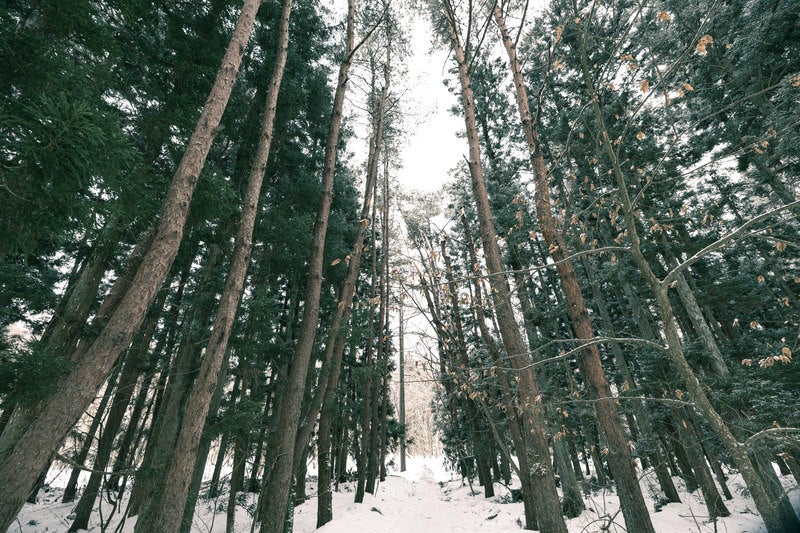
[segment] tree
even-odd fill
[[[12,451],[0,460],[0,474],[4,479],[16,480],[0,488],[0,529],[7,528],[20,509],[33,484],[70,427],[76,422],[108,374],[119,355],[128,345],[144,316],[173,261],[181,241],[191,198],[239,69],[260,1],[248,0],[244,5],[212,90],[209,96],[187,150],[175,175],[163,204],[158,227],[152,244],[144,258],[128,291],[98,337],[85,353],[76,369],[60,381],[53,394],[45,403],[33,424],[16,442]]]
[[[446,0],[439,5],[440,16],[446,25],[458,70],[469,151],[468,163],[480,225],[480,233],[490,280],[491,292],[504,345],[512,366],[516,372],[519,385],[527,447],[524,453],[528,454],[539,528],[551,531],[567,531],[561,515],[547,440],[543,430],[545,426],[538,385],[535,374],[526,360],[527,351],[513,315],[508,287],[503,271],[498,244],[482,170],[479,142],[470,79],[468,59],[462,46],[454,6]]]
[[[537,217],[550,255],[555,263],[564,292],[569,316],[578,339],[587,341],[594,338],[594,333],[575,270],[569,256],[568,246],[553,221],[546,166],[539,143],[538,133],[530,110],[528,97],[516,53],[516,48],[505,23],[505,17],[500,4],[496,4],[493,11],[494,18],[501,35],[508,57],[516,89],[518,109],[524,132],[534,178]],[[628,528],[637,531],[654,531],[641,491],[626,436],[621,426],[615,403],[600,360],[600,352],[595,343],[585,349],[580,359],[582,374],[588,385],[589,397],[593,400],[598,419],[609,445],[608,461],[620,495],[620,506]]]

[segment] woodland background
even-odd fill
[[[657,506],[681,500],[674,480],[703,495],[709,522],[726,515],[727,475],[740,474],[769,533],[800,531],[779,475],[800,480],[798,333],[798,182],[800,163],[800,9],[794,0],[553,1],[540,7],[518,2],[352,0],[333,9],[314,0],[166,2],[68,0],[57,3],[6,0],[0,9],[0,322],[6,333],[0,340],[0,529],[7,530],[26,500],[35,501],[51,468],[74,468],[62,500],[76,502],[69,530],[86,529],[99,498],[127,504],[115,512],[137,517],[136,531],[188,531],[198,500],[226,493],[226,530],[251,526],[236,523],[237,493],[259,494],[248,516],[264,533],[291,530],[293,507],[304,500],[307,464],[317,467],[318,526],[333,519],[331,490],[352,481],[357,502],[386,476],[387,457],[396,451],[403,467],[407,447],[439,448],[405,411],[405,379],[430,385],[437,396],[415,417],[432,416],[447,460],[464,479],[475,479],[490,498],[497,483],[520,485],[525,528],[566,532],[564,517],[580,516],[590,493],[613,486],[628,531],[654,531],[638,476],[644,471],[658,476]],[[410,26],[421,16],[432,21],[431,46],[449,51],[450,69],[443,82],[459,97],[452,112],[464,119],[464,153],[441,192],[427,195],[404,190],[395,180],[408,123],[404,81]]]

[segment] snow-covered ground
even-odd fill
[[[316,503],[314,483],[308,485],[309,500],[295,509],[295,532],[300,533],[447,533],[451,532],[468,533],[522,531],[523,508],[521,503],[510,503],[509,491],[499,483],[495,485],[497,496],[486,500],[477,484],[473,495],[468,484],[444,469],[440,458],[417,458],[409,459],[407,472],[392,472],[377,488],[375,496],[367,494],[362,504],[353,504],[353,487],[343,486],[334,496],[334,520],[320,529],[316,529]],[[660,533],[766,533],[763,524],[738,474],[727,480],[735,499],[725,502],[732,515],[715,523],[710,522],[699,490],[690,495],[681,489],[683,503],[667,505],[655,512],[652,496],[657,486],[654,477],[646,476],[641,480],[656,531]],[[17,521],[8,531],[30,533],[65,531],[71,522],[68,518],[75,504],[60,504],[61,489],[52,489],[41,493],[39,503],[25,506]],[[580,517],[568,521],[569,533],[623,532],[623,520],[618,512],[618,499],[612,490],[594,492],[586,497],[587,509]],[[214,500],[200,499],[193,527],[194,532],[213,533],[225,531],[225,497]],[[248,509],[254,506],[254,496],[242,494],[237,512],[237,532],[249,532],[251,523]],[[781,480],[790,487],[790,495],[796,509],[800,509],[800,491],[790,476]],[[95,513],[90,531],[101,532],[99,514]],[[119,518],[118,512],[105,530],[115,532]],[[103,516],[107,519],[111,510],[109,502],[102,502]],[[134,521],[130,520],[118,531],[128,532],[133,530]],[[683,486],[680,479],[675,478],[680,490]]]

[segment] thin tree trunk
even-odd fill
[[[372,432],[372,410],[374,362],[374,314],[373,307],[376,296],[377,270],[377,248],[376,244],[377,226],[373,222],[371,240],[372,246],[371,255],[370,290],[368,304],[368,329],[364,354],[364,380],[362,410],[360,448],[356,460],[357,473],[356,490],[354,497],[354,503],[362,503],[367,486],[368,475],[369,445]],[[373,203],[372,212],[372,220],[376,221],[376,207]],[[376,186],[372,195],[376,195]]]
[[[78,455],[72,460],[76,464],[73,468],[62,498],[62,503],[73,502],[77,491],[77,484],[79,476],[82,471],[91,448],[94,443],[95,437],[103,419],[108,403],[113,398],[113,393],[116,387],[116,382],[117,374],[113,373],[106,387],[103,396],[99,405],[93,416],[92,421],[86,435]]]
[[[709,515],[712,519],[729,516],[730,512],[725,505],[717,489],[699,443],[690,426],[691,421],[687,422],[685,418],[677,413],[679,418],[674,422],[679,434],[685,444],[684,448],[690,462],[697,481],[701,489]]]
[[[145,358],[156,329],[167,292],[162,290],[159,300],[150,311],[147,325],[139,334],[132,347],[124,357],[123,366],[112,403],[98,443],[94,464],[89,480],[74,512],[76,516],[68,531],[72,532],[82,529],[87,529],[91,513],[103,482],[104,472],[112,454],[115,437],[121,425],[140,375]]]
[[[456,375],[459,382],[466,386],[471,387],[469,376],[469,364],[467,354],[467,349],[459,307],[455,281],[453,275],[450,258],[447,252],[446,241],[441,239],[441,251],[445,264],[446,285],[450,301],[452,319],[456,337],[455,356]],[[475,401],[468,397],[462,401],[468,421],[480,481],[484,486],[484,498],[494,497],[493,485],[487,460],[487,443],[485,443],[479,427],[479,416]],[[467,389],[468,394],[471,389]]]
[[[219,446],[214,464],[214,469],[209,484],[207,495],[207,499],[213,499],[219,497],[219,486],[222,468],[228,448],[228,444],[230,439],[231,431],[226,431],[221,436]]]
[[[685,308],[692,325],[702,344],[709,364],[714,374],[724,382],[728,380],[731,375],[717,342],[683,273],[676,277],[677,284],[676,288],[681,302]],[[665,254],[669,268],[675,268],[678,264],[665,237],[662,236],[662,244],[666,250]]]
[[[384,87],[382,90],[378,117],[374,124],[374,129],[370,147],[364,197],[359,219],[359,229],[351,252],[346,277],[339,292],[340,296],[331,325],[331,332],[327,341],[325,359],[330,359],[330,373],[327,377],[327,383],[320,382],[320,386],[324,386],[324,396],[321,408],[318,435],[318,497],[317,528],[332,520],[332,496],[330,487],[332,479],[331,450],[331,432],[336,403],[338,385],[345,343],[345,329],[350,317],[356,282],[359,274],[365,236],[373,201],[373,195],[377,178],[377,165],[383,132],[384,115],[388,94],[389,78],[388,67],[385,71]],[[328,357],[328,350],[333,350],[332,354]]]
[[[661,488],[669,502],[675,503],[680,502],[678,493],[659,450],[654,430],[643,402],[637,399],[632,401],[634,412],[647,448],[647,454],[656,473]],[[589,278],[593,296],[607,335],[611,337],[617,337],[603,294],[596,279],[592,274],[592,264],[587,260],[585,269]],[[622,381],[620,385],[623,391],[637,387],[623,351],[619,344],[612,342],[611,347],[615,362]]]
[[[508,366],[502,357],[485,322],[482,289],[478,276],[473,276],[473,280],[475,304],[475,311],[480,332],[497,372],[497,377],[500,388],[510,433],[517,455],[519,465],[518,472],[522,489],[522,495],[525,518],[525,528],[531,530],[538,529],[537,508],[529,459],[536,452],[528,452],[529,443],[524,432],[525,425],[514,398],[509,380],[504,369]],[[472,269],[476,273],[480,271],[477,255],[466,216],[462,213],[461,217]]]
[[[191,480],[182,519],[180,533],[189,533],[192,527],[198,497],[209,454],[212,441],[212,437],[209,425],[205,424],[198,449],[195,458]],[[217,415],[227,382],[228,372],[228,353],[226,353],[218,379],[217,386],[210,401],[208,418],[212,418]]]
[[[406,438],[407,433],[406,422],[405,393],[405,377],[404,322],[403,311],[404,305],[402,293],[399,300],[398,320],[398,330],[399,384],[399,421],[402,432],[400,442],[400,472],[406,472],[406,455],[407,451]]]
[[[161,382],[168,376],[168,384],[162,387],[159,383],[159,395],[144,456],[132,490],[128,508],[129,517],[138,514],[142,505],[147,505],[148,499],[159,493],[164,482],[163,472],[168,468],[175,446],[191,388],[196,374],[200,352],[200,340],[206,333],[213,309],[209,302],[205,301],[198,302],[199,297],[183,322],[181,328],[181,338],[169,371],[162,372]],[[219,246],[211,245],[208,250],[202,269],[201,285],[207,285],[215,269],[221,261],[223,253]],[[213,295],[209,295],[208,300],[212,299]],[[191,253],[186,256],[191,259]]]

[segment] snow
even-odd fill
[[[317,531],[315,487],[311,481],[308,485],[310,499],[295,509],[295,533],[346,533],[448,533],[509,532],[522,530],[523,508],[521,503],[510,503],[510,491],[501,484],[495,484],[496,497],[485,499],[481,487],[474,483],[472,491],[467,481],[444,469],[441,458],[411,457],[406,472],[391,471],[384,482],[378,484],[375,495],[366,494],[363,504],[353,504],[354,489],[353,485],[343,485],[334,495],[333,521]],[[642,475],[641,483],[655,528],[659,533],[710,532],[733,533],[766,533],[762,520],[754,511],[755,507],[739,475],[731,474],[727,482],[735,499],[725,502],[732,514],[713,523],[709,521],[700,490],[688,494],[680,478],[675,478],[683,503],[665,505],[656,512],[653,503],[658,494],[655,475]],[[61,489],[52,488],[40,494],[39,503],[26,505],[18,519],[8,532],[38,533],[66,530],[71,521],[68,517],[76,503],[60,504]],[[623,518],[618,512],[618,500],[613,490],[596,490],[584,497],[588,508],[581,516],[567,521],[570,533],[623,532]],[[198,503],[192,531],[207,533],[225,532],[225,494],[214,500],[201,499]],[[237,532],[249,532],[252,523],[247,511],[255,506],[255,495],[241,494],[237,514]],[[800,491],[790,476],[780,478],[786,485],[795,508],[800,510]],[[99,514],[94,513],[89,531],[101,531]],[[132,533],[135,520],[128,520],[119,531]],[[107,520],[112,506],[104,500],[101,513]],[[119,511],[112,519],[108,531],[115,531],[120,515]]]

